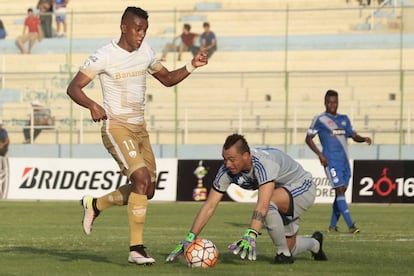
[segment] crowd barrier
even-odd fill
[[[56,158],[2,158],[0,160],[0,199],[7,200],[79,200],[85,194],[100,196],[128,183],[126,177],[120,174],[119,169],[114,161],[110,158],[82,159]],[[346,196],[347,202],[366,203],[414,203],[414,161],[351,160],[350,164],[353,169],[353,179],[350,184]],[[153,201],[205,201],[217,171],[223,162],[219,160],[181,160],[173,158],[162,158],[157,160],[157,172],[156,191]],[[314,159],[297,159],[304,168],[312,173],[317,190],[317,195],[315,203],[332,203],[336,194],[330,185],[318,160]],[[251,203],[256,202],[257,196],[257,191],[244,190],[232,184],[222,200]]]

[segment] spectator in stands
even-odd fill
[[[33,111],[33,142],[39,135],[43,129],[49,129],[53,127],[54,123],[54,118],[52,117],[50,108],[46,107],[38,101],[36,100],[31,103],[31,107]],[[24,143],[31,143],[31,136],[32,128],[31,126],[32,122],[32,118],[30,117],[26,124],[26,127],[23,128],[23,132],[25,140]]]
[[[161,61],[166,61],[166,57],[169,51],[176,51],[178,52],[177,61],[181,61],[182,52],[185,52],[190,50],[193,45],[195,40],[199,35],[200,34],[192,33],[191,30],[191,25],[187,23],[183,25],[183,30],[182,34],[174,38],[173,42],[171,43],[167,43],[164,48],[162,54]],[[180,43],[176,46],[176,40],[179,40],[177,39],[181,39]]]
[[[0,22],[0,39],[5,39],[7,35],[7,33],[3,23],[1,19]]]
[[[36,16],[34,15],[33,11],[30,7],[27,11],[27,16],[24,22],[23,32],[22,35],[18,36],[16,40],[16,43],[20,50],[22,54],[30,54],[33,46],[37,39],[40,42],[42,39],[42,32],[40,26],[40,19]],[[27,41],[29,42],[28,49],[26,49],[24,45]]]
[[[62,38],[66,36],[67,31],[66,10],[69,0],[55,0],[54,7],[55,18],[56,24],[56,29],[57,37]]]
[[[37,8],[39,11],[40,22],[43,34],[43,37],[47,38],[51,38],[53,36],[52,29],[53,8],[53,1],[51,0],[39,0],[37,6]]]
[[[8,150],[8,148],[10,141],[8,134],[8,132],[3,127],[3,123],[1,118],[0,121],[0,156],[5,156]]]
[[[208,22],[204,22],[203,25],[204,31],[201,35],[199,40],[201,45],[197,46],[193,45],[192,50],[192,54],[195,56],[199,50],[206,51],[208,52],[208,58],[210,58],[217,49],[217,40],[215,34],[215,33],[210,30],[210,25]]]
[[[333,90],[328,90],[325,95],[325,111],[319,115],[315,116],[308,130],[307,135],[305,140],[310,149],[317,155],[321,164],[324,168],[327,177],[330,181],[332,186],[335,190],[335,199],[332,206],[332,212],[330,224],[328,230],[330,232],[338,232],[337,223],[341,215],[342,215],[348,227],[349,233],[356,234],[360,232],[351,217],[351,214],[346,201],[345,193],[349,184],[351,173],[347,151],[347,139],[349,138],[358,143],[364,143],[371,144],[371,138],[358,135],[356,131],[352,128],[351,121],[347,115],[337,113],[338,105],[338,93]],[[322,152],[316,145],[312,139],[318,134],[319,140],[322,146]]]

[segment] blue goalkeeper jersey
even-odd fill
[[[307,135],[313,137],[317,134],[319,138],[320,142],[322,146],[322,153],[331,161],[337,160],[340,161],[348,160],[347,147],[347,138],[351,137],[355,132],[352,127],[349,119],[347,115],[337,114],[334,116],[325,112],[315,117],[314,118],[311,125],[308,130]]]

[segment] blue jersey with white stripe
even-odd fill
[[[347,138],[351,137],[355,132],[352,127],[349,119],[347,115],[337,114],[334,116],[331,114],[324,112],[314,118],[310,127],[308,131],[307,135],[313,137],[317,134],[321,143],[322,147],[322,153],[330,160],[348,160],[347,151]]]
[[[295,198],[295,192],[300,194],[309,189],[312,185],[312,175],[304,169],[301,165],[288,155],[276,148],[251,148],[252,167],[249,172],[241,172],[235,175],[228,170],[224,164],[220,168],[213,183],[213,188],[218,191],[224,193],[232,182],[244,189],[255,190],[261,185],[273,181],[278,185],[287,187]]]

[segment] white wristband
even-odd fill
[[[187,63],[185,67],[188,72],[191,73],[197,68],[193,66],[191,61]]]

